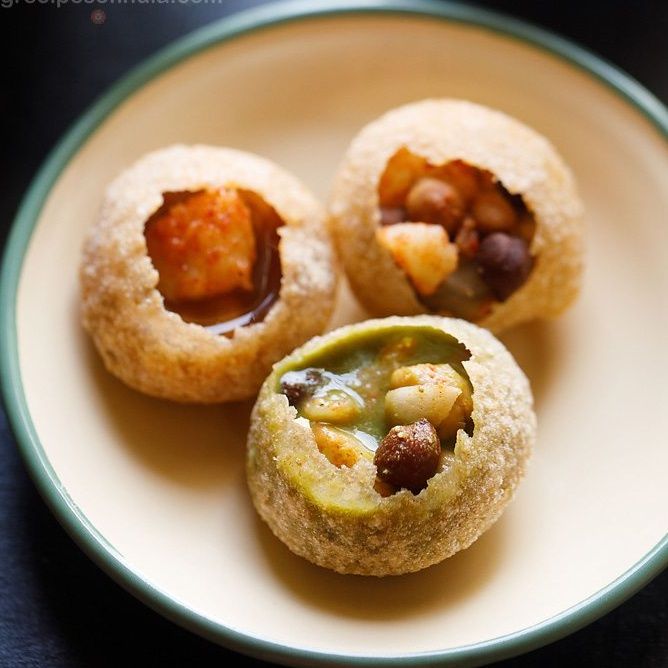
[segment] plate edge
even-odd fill
[[[590,74],[625,99],[668,139],[668,111],[661,102],[634,79],[589,51],[557,35],[517,19],[477,7],[426,0],[326,0],[317,2],[290,0],[233,14],[171,43],[131,70],[85,111],[50,152],[22,200],[8,236],[0,277],[0,386],[8,420],[27,469],[49,508],[83,551],[113,579],[154,610],[187,629],[230,648],[266,660],[297,665],[336,665],[344,658],[349,665],[447,665],[472,666],[513,656],[555,641],[597,619],[627,599],[668,565],[668,534],[637,563],[603,589],[554,617],[514,633],[470,645],[429,652],[385,657],[337,654],[288,647],[235,631],[193,611],[152,584],[130,568],[116,550],[107,543],[68,496],[46,457],[31,419],[23,391],[19,366],[16,324],[16,301],[23,263],[34,228],[50,190],[77,150],[113,110],[143,85],[182,60],[215,45],[258,30],[293,21],[353,14],[402,14],[461,23],[490,30],[539,48]]]

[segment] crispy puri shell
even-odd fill
[[[265,382],[254,407],[248,441],[247,474],[251,495],[257,510],[273,531],[292,551],[317,564],[344,573],[383,576],[417,571],[440,561],[469,546],[499,517],[522,477],[535,437],[535,419],[529,382],[506,349],[489,332],[462,320],[425,315],[374,320],[345,327],[310,341],[279,364]],[[472,356],[464,365],[473,386],[473,435],[458,431],[453,468],[433,476],[425,489],[417,496],[404,489],[385,499],[372,489],[377,468],[363,459],[350,468],[334,466],[317,448],[311,429],[295,420],[296,411],[275,388],[284,367],[320,345],[344,337],[355,329],[422,324],[440,328],[465,344]]]
[[[536,219],[536,230],[530,249],[537,261],[527,281],[506,302],[495,304],[491,313],[477,324],[498,332],[525,320],[558,316],[578,295],[582,270],[582,208],[571,173],[551,144],[535,131],[503,113],[461,100],[442,99],[421,101],[392,110],[365,127],[352,142],[335,179],[329,205],[330,219],[338,249],[354,292],[373,315],[409,315],[425,312],[403,271],[395,265],[389,252],[377,243],[374,232],[380,224],[377,186],[389,159],[401,146],[437,165],[458,159],[493,173],[511,193],[521,195]]]
[[[177,145],[148,154],[124,172],[108,187],[99,217],[85,241],[80,275],[83,325],[91,335],[107,369],[129,385],[148,394],[179,401],[208,403],[246,399],[254,395],[275,362],[297,345],[325,329],[334,306],[336,278],[333,256],[321,205],[298,180],[268,160],[243,152],[222,148]],[[232,339],[212,333],[200,325],[185,323],[178,314],[166,310],[157,286],[159,276],[148,255],[144,233],[145,222],[161,205],[164,191],[193,191],[225,185],[252,190],[273,206],[285,223],[279,230],[282,279],[279,298],[262,322],[237,329]]]

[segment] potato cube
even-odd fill
[[[334,390],[323,393],[319,393],[306,399],[302,404],[300,410],[301,414],[306,418],[312,421],[321,422],[327,422],[337,424],[345,424],[353,422],[360,416],[362,408],[354,398],[342,391],[338,390]]]
[[[439,225],[418,223],[404,223],[378,228],[376,234],[378,242],[390,252],[397,265],[404,271],[419,294],[427,296],[434,293],[439,285],[457,268],[458,254],[456,245],[451,243],[444,228]]]
[[[311,426],[318,448],[327,458],[331,463],[338,467],[345,466],[351,467],[362,457],[372,462],[373,457],[371,452],[356,438],[348,432],[333,426],[317,422],[312,422]]]
[[[430,383],[397,388],[389,391],[385,397],[385,413],[388,423],[392,425],[407,425],[415,422],[423,418],[427,419],[432,425],[438,426],[448,415],[461,390],[445,382]]]

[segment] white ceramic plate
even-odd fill
[[[81,120],[52,155],[23,204],[6,257],[3,278],[3,381],[8,410],[29,468],[50,506],[82,547],[116,579],[150,605],[188,628],[241,651],[290,663],[479,663],[516,653],[559,637],[610,609],[656,574],[667,561],[668,453],[667,369],[668,161],[665,109],[639,86],[586,53],[540,31],[475,9],[402,2],[271,6],[210,27],[174,45],[120,83]],[[291,555],[256,518],[244,483],[243,461],[249,405],[204,408],[177,406],[138,395],[107,374],[78,324],[77,268],[82,237],[95,216],[103,188],[116,173],[145,152],[177,141],[230,145],[265,155],[298,174],[323,198],[347,143],[361,126],[390,107],[429,96],[463,97],[507,111],[549,137],[574,169],[587,209],[589,258],[584,292],[577,306],[558,322],[526,326],[503,338],[533,382],[539,418],[539,440],[528,476],[504,518],[472,547],[440,565],[413,575],[379,580],[335,575]],[[336,322],[363,317],[348,295],[343,294]]]

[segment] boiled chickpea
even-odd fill
[[[461,196],[455,187],[444,181],[434,178],[426,177],[421,179],[411,188],[406,199],[405,206],[410,219],[414,221],[441,225],[449,232],[453,232],[464,213],[464,203]]]
[[[525,240],[498,232],[488,236],[481,242],[479,251],[476,259],[481,269],[482,278],[498,300],[505,301],[519,287],[524,283],[531,269],[533,262]]]

